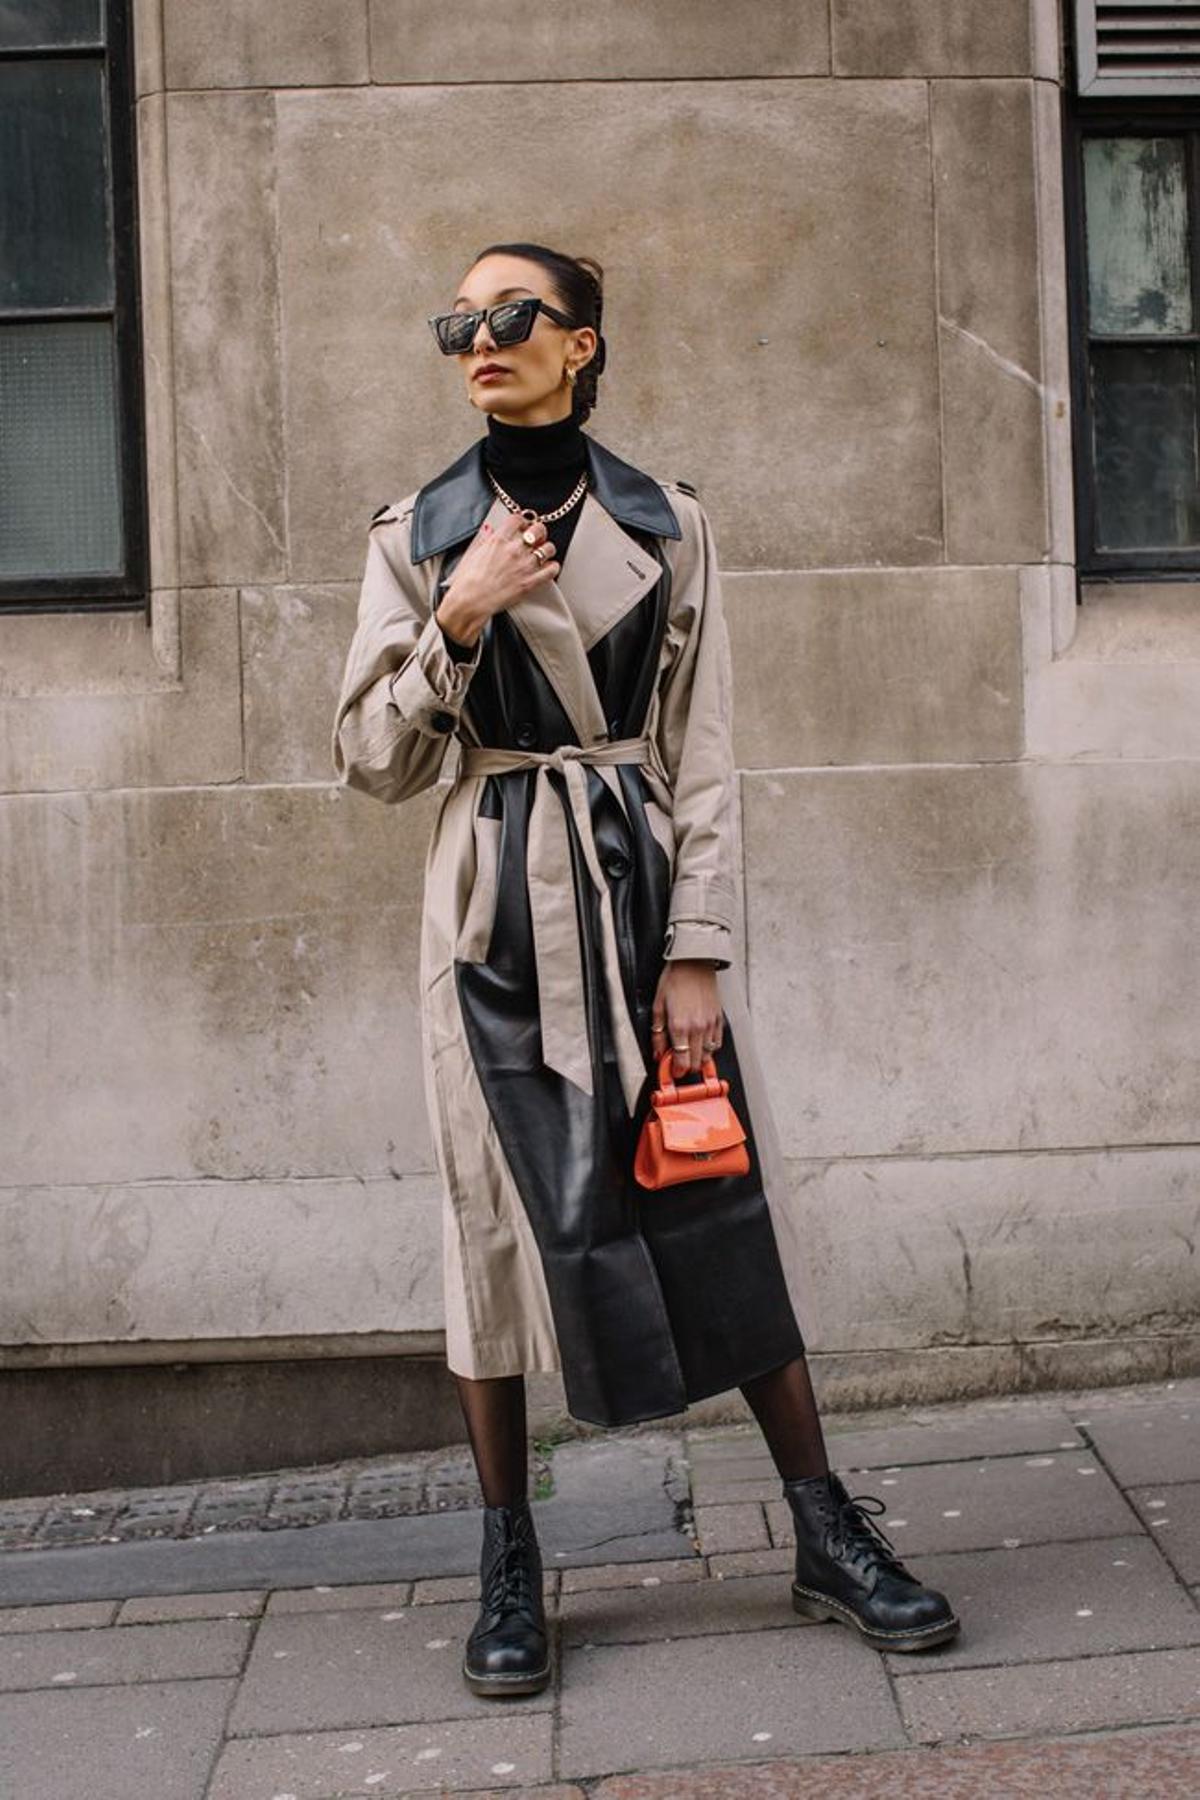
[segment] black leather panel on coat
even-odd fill
[[[637,1115],[629,1117],[618,1077],[601,956],[600,910],[569,810],[564,807],[575,877],[588,1028],[597,1089],[594,1098],[543,1065],[525,858],[536,773],[522,770],[486,778],[480,810],[501,821],[497,901],[486,962],[455,964],[458,997],[473,1063],[542,1259],[560,1353],[569,1411],[578,1419],[613,1426],[680,1412],[688,1402],[728,1389],[802,1353],[804,1345],[786,1289],[731,1032],[716,1059],[750,1137],[750,1172],[650,1194],[632,1179],[633,1154],[652,1080],[648,1076]],[[636,765],[617,767],[625,811],[595,768],[585,770],[593,831],[613,910],[626,997],[649,1067],[651,1006],[661,971],[670,887],[670,864],[645,817],[646,780]],[[465,711],[472,735],[485,745],[542,750],[577,741],[563,709],[511,620],[499,613],[490,621],[481,662],[468,691]],[[588,654],[611,737],[636,736],[643,730],[669,608],[669,571]],[[553,771],[548,778],[562,797],[563,779]]]

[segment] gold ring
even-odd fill
[[[547,546],[543,544],[533,549],[533,555],[540,567],[548,560],[552,552]]]
[[[536,533],[535,528],[531,525],[521,533],[522,539],[531,549],[536,544]]]

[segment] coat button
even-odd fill
[[[536,745],[538,736],[536,728],[531,722],[521,722],[516,728],[514,735],[517,746],[522,749],[531,749]]]
[[[432,728],[440,733],[447,733],[454,729],[455,722],[454,715],[448,712],[439,710],[434,712],[429,719]]]
[[[629,874],[631,867],[630,859],[623,852],[615,851],[608,854],[604,860],[603,867],[608,876],[614,880],[623,878]]]

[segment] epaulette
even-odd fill
[[[681,478],[675,478],[674,485],[682,491],[694,498],[698,498],[698,492],[696,487],[688,481]]]
[[[377,509],[371,516],[370,524],[373,525],[386,517],[398,518],[393,503],[386,503]]]

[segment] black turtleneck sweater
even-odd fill
[[[517,426],[489,417],[483,462],[512,499],[540,513],[553,510],[571,494],[586,466],[585,442],[576,416],[572,413],[562,420],[535,426]],[[566,514],[546,527],[561,566],[582,509],[582,499]],[[448,650],[455,661],[468,660],[476,653],[444,634]]]
[[[485,466],[514,500],[541,513],[551,511],[565,501],[576,485],[586,466],[585,441],[576,416],[571,414],[564,419],[543,425],[525,426],[509,424],[490,416],[484,450]],[[582,509],[582,500],[564,516],[546,527],[560,565],[564,558]]]

